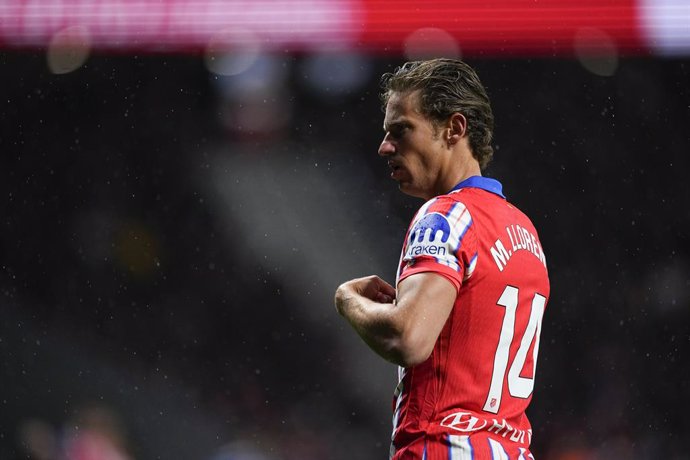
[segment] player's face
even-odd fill
[[[442,137],[430,120],[423,116],[419,110],[419,97],[417,92],[391,94],[386,107],[384,126],[385,135],[377,153],[386,159],[392,171],[390,177],[398,182],[400,190],[409,195],[426,199],[448,191],[439,190],[443,164],[445,157],[442,153],[445,146]]]

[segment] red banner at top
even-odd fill
[[[463,53],[496,54],[555,54],[569,53],[577,46],[588,46],[594,49],[601,43],[608,48],[613,43],[619,50],[642,51],[645,47],[638,25],[636,0],[609,0],[605,2],[598,0],[510,0],[506,1],[486,0],[444,1],[422,2],[414,0],[399,0],[394,3],[382,0],[367,0],[366,5],[366,21],[362,33],[362,41],[374,49],[387,48],[397,49],[399,45],[416,39],[423,46],[425,30],[428,42],[444,42],[451,36]]]
[[[211,44],[221,43],[230,47],[248,46],[269,51],[307,51],[315,49],[360,50],[374,52],[453,52],[465,55],[562,55],[585,49],[594,52],[614,49],[619,53],[632,54],[665,49],[687,52],[690,48],[690,5],[682,0],[460,0],[451,1],[386,0],[6,0],[0,4],[0,47],[48,47],[56,36],[74,35],[88,41],[90,48],[163,52],[204,50]]]

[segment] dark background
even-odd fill
[[[267,58],[283,72],[266,86],[247,90],[236,77],[215,77],[197,57],[94,55],[76,72],[52,75],[42,53],[0,53],[0,237],[0,367],[0,459],[53,458],[85,426],[103,427],[133,459],[386,459],[395,368],[372,356],[333,309],[332,293],[340,281],[375,272],[392,282],[404,231],[419,202],[400,195],[377,154],[383,116],[377,96],[379,75],[403,62],[398,58],[359,56],[360,82],[347,88],[337,86],[342,70],[336,62],[316,72],[307,55],[274,55]],[[491,96],[496,120],[495,159],[486,174],[502,181],[508,198],[532,217],[546,252],[553,289],[544,319],[534,400],[528,413],[534,428],[533,452],[538,459],[687,458],[689,389],[690,307],[689,187],[690,61],[622,58],[612,76],[596,76],[574,59],[471,60]],[[48,445],[42,458],[37,439]]]

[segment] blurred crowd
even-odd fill
[[[209,460],[386,459],[395,368],[378,360],[351,336],[332,306],[332,292],[343,277],[377,273],[392,280],[404,229],[419,203],[398,193],[376,151],[381,135],[382,114],[378,97],[378,77],[403,61],[399,58],[352,55],[264,55],[222,76],[211,72],[194,56],[91,56],[79,70],[59,75],[51,73],[41,53],[0,53],[0,193],[4,196],[0,240],[0,335],[1,365],[0,459],[54,460],[204,459]],[[690,430],[682,411],[690,405],[690,381],[684,374],[690,348],[690,190],[685,183],[689,170],[690,62],[684,60],[622,59],[605,76],[574,60],[471,60],[488,89],[496,116],[495,161],[486,174],[502,181],[509,199],[525,210],[540,230],[552,281],[552,295],[544,320],[534,400],[530,410],[536,459],[560,460],[689,458],[684,445]]]

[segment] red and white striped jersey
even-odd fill
[[[545,256],[537,232],[529,219],[503,197],[501,184],[496,180],[475,176],[460,183],[450,193],[431,199],[422,206],[411,223],[403,246],[396,284],[413,274],[432,271],[446,277],[457,289],[456,301],[429,358],[418,366],[399,369],[399,382],[394,399],[393,439],[390,457],[395,459],[470,458],[532,459],[529,449],[532,432],[525,411],[532,397],[542,318],[550,290]]]

